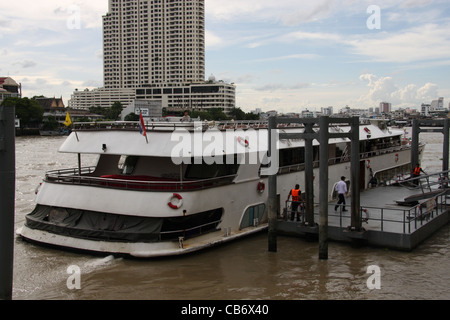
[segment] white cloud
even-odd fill
[[[215,34],[211,31],[210,30],[206,30],[205,33],[206,45],[207,49],[219,48],[223,46],[224,42],[224,40]]]
[[[346,41],[345,42],[352,47],[352,51],[357,55],[365,56],[376,62],[409,63],[419,61],[441,59],[447,59],[450,55],[450,32],[449,34],[450,23],[444,26],[433,24],[427,24],[394,33],[383,32],[378,35],[373,37],[361,35],[357,39]]]
[[[368,93],[360,98],[359,102],[363,103],[367,106],[376,105],[383,101],[390,102],[394,106],[400,107],[409,106],[417,106],[423,103],[428,103],[439,97],[439,89],[437,84],[427,83],[420,87],[415,84],[408,84],[404,86],[399,86],[392,77],[381,77],[371,74],[361,74],[360,80],[368,83],[367,86],[369,89]]]
[[[102,24],[102,17],[107,11],[107,1],[66,0],[47,0],[43,1],[25,0],[21,0],[19,5],[13,1],[2,2],[2,9],[0,12],[0,22],[3,27],[2,32],[10,34],[16,34],[20,32],[39,29],[54,30],[60,30],[68,27],[67,23],[76,17],[81,23],[80,27],[85,28],[100,28]]]
[[[265,58],[252,60],[252,62],[271,62],[275,61],[292,60],[292,59],[299,60],[311,60],[319,58],[320,56],[316,54],[291,54],[293,55],[288,55],[275,57]]]
[[[276,1],[270,0],[229,0],[225,1],[215,0],[206,0],[206,12],[213,20],[228,21],[265,22],[271,22],[275,23],[280,22],[285,25],[292,26],[313,21],[327,17],[331,14],[333,10],[337,10],[340,1],[324,0],[313,1],[281,0]]]

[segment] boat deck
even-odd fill
[[[351,223],[350,205],[352,201],[350,197],[346,199],[347,211],[343,212],[340,207],[337,211],[334,210],[336,202],[331,202],[328,207],[328,236],[330,240],[358,243],[395,249],[409,251],[413,249],[439,229],[448,223],[450,219],[450,189],[443,189],[435,188],[430,190],[415,187],[411,185],[383,186],[361,192],[360,199],[363,231],[352,231],[350,227]],[[319,230],[317,223],[319,219],[319,208],[316,204],[314,219],[316,225],[308,226],[304,224],[304,215],[300,217],[300,222],[283,219],[278,221],[277,230],[280,235],[317,237]]]

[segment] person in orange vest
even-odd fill
[[[299,184],[296,184],[294,189],[291,190],[286,201],[287,202],[289,201],[291,196],[292,196],[291,213],[291,221],[294,221],[295,214],[297,214],[297,221],[300,221],[300,213],[298,212],[298,208],[301,203],[301,192]]]
[[[420,166],[420,165],[418,162],[413,170],[412,174],[412,178],[416,178],[420,177],[421,172],[424,172],[422,173],[426,174]],[[418,185],[419,183],[419,179],[418,179],[414,181],[414,184]]]

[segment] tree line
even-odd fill
[[[47,119],[44,119],[44,109],[35,99],[11,97],[6,99],[2,103],[3,106],[15,106],[15,111],[16,117],[20,119],[21,125],[22,128],[27,127],[53,126],[56,121],[52,116]],[[213,108],[203,111],[190,111],[190,117],[196,119],[216,121],[237,120],[259,120],[259,115],[245,112],[239,108],[232,108],[229,113],[225,114],[221,108]],[[114,121],[119,120],[124,106],[119,102],[115,102],[110,108],[96,107],[89,108],[90,113],[95,114],[102,115],[106,121]],[[139,121],[139,115],[132,113],[125,117],[125,121]],[[164,108],[163,111],[163,116],[183,116],[184,112],[179,113],[181,114],[174,113],[168,114]]]

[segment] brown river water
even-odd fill
[[[450,225],[447,225],[412,252],[403,252],[380,248],[365,247],[355,248],[349,245],[333,242],[329,242],[329,260],[323,261],[318,259],[318,243],[290,237],[278,237],[278,253],[269,253],[267,249],[267,235],[262,233],[185,257],[139,260],[75,253],[33,245],[16,237],[15,244],[13,300],[22,300],[219,300],[383,300],[388,299],[403,300],[418,299],[433,300],[450,299]],[[16,137],[16,229],[24,225],[25,215],[34,209],[35,189],[42,179],[45,172],[51,170],[77,167],[77,155],[56,153],[65,137]],[[429,173],[441,171],[442,134],[422,134],[421,139],[427,143],[422,163],[424,170]],[[379,266],[379,289],[369,288],[368,281],[372,274],[367,272],[369,266]],[[68,285],[73,274],[67,271],[71,265],[79,268],[79,287],[74,289]],[[95,158],[83,157],[83,166],[95,165]]]

